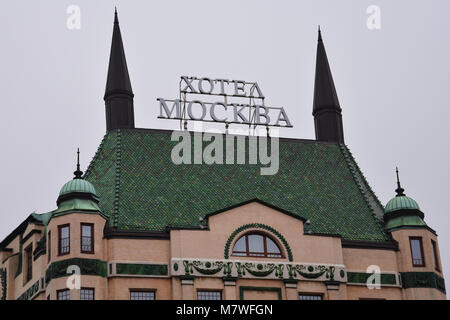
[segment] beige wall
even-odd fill
[[[108,242],[108,261],[133,261],[161,263],[169,263],[170,259],[170,240],[164,240],[154,239],[150,240],[146,239],[110,239]]]
[[[394,231],[393,236],[399,243],[399,251],[362,248],[342,248],[340,237],[333,237],[304,234],[303,221],[256,202],[253,202],[209,217],[209,230],[171,230],[170,239],[103,239],[105,219],[97,214],[74,213],[52,218],[47,228],[51,232],[51,262],[78,257],[113,262],[170,264],[172,258],[224,259],[224,248],[229,237],[239,227],[246,224],[258,223],[270,226],[282,234],[291,248],[294,263],[343,264],[347,271],[365,272],[370,265],[378,265],[382,273],[419,271],[436,272],[442,277],[442,273],[435,270],[431,239],[437,241],[436,235],[425,229],[405,229]],[[81,276],[81,287],[95,287],[95,299],[130,299],[130,289],[143,290],[155,290],[157,299],[197,299],[197,290],[221,290],[223,299],[240,299],[240,287],[271,287],[280,288],[283,299],[298,299],[298,294],[320,294],[326,299],[445,299],[445,295],[434,289],[420,288],[402,289],[398,287],[383,286],[380,290],[370,290],[364,285],[355,285],[343,283],[337,286],[327,285],[321,281],[300,281],[286,284],[281,280],[250,278],[239,278],[236,282],[230,281],[226,282],[220,277],[197,276],[194,280],[181,281],[179,277],[133,276],[111,276],[107,278],[99,276]],[[8,246],[13,252],[1,252],[0,267],[8,269],[8,299],[16,299],[35,282],[44,276],[49,264],[46,253],[33,262],[33,277],[31,281],[24,283],[26,263],[23,258],[23,273],[15,277],[19,258],[20,242],[17,236]],[[81,253],[80,242],[81,222],[95,224],[94,240],[95,254]],[[426,267],[412,267],[409,236],[422,236]],[[58,256],[58,226],[70,222],[70,254]],[[35,299],[46,299],[49,294],[52,299],[56,299],[56,291],[66,288],[67,276],[51,280],[44,291],[35,296]],[[288,261],[286,249],[277,236],[269,231],[257,229],[270,235],[276,241],[283,252],[283,258],[267,258],[245,257],[245,260],[284,262]],[[23,249],[32,244],[34,250],[40,237],[44,237],[44,227],[30,223],[24,233],[24,237],[33,230],[41,230],[41,234],[33,234],[23,245]],[[247,290],[244,294],[244,298],[261,299],[278,297],[275,291]],[[79,290],[71,290],[71,299],[79,299]],[[229,251],[241,235],[253,229],[247,229],[235,237]],[[230,260],[242,260],[243,257],[230,256]]]

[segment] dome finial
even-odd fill
[[[395,190],[397,194],[396,196],[398,197],[399,196],[405,196],[404,191],[405,191],[401,186],[399,178],[399,171],[397,166],[396,168],[397,184],[397,189]]]
[[[80,152],[79,151],[79,147],[77,150],[77,169],[74,173],[75,176],[74,179],[82,179],[83,172],[80,169],[80,165],[79,156]]]

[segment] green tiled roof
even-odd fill
[[[260,165],[219,164],[209,165],[174,165],[171,160],[171,150],[178,142],[171,141],[169,131],[145,129],[124,129],[106,133],[85,175],[85,179],[94,185],[100,200],[100,208],[109,218],[110,227],[128,230],[160,231],[169,226],[178,227],[199,227],[199,217],[255,198],[310,220],[310,228],[313,233],[340,234],[344,239],[383,242],[390,239],[383,228],[379,212],[383,213],[383,208],[363,177],[347,148],[343,145],[306,140],[280,139],[280,160],[278,174],[271,176],[260,175]]]

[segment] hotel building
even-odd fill
[[[398,299],[446,299],[446,294],[436,232],[429,226],[417,202],[406,195],[398,180],[393,199],[383,206],[372,190],[344,141],[341,110],[321,35],[318,40],[313,110],[316,140],[279,138],[279,172],[274,175],[261,175],[259,166],[248,164],[176,165],[171,160],[171,151],[177,142],[171,141],[171,131],[135,128],[132,89],[116,12],[105,95],[106,117],[106,133],[84,174],[78,165],[73,179],[62,185],[54,211],[31,214],[0,243],[0,298],[37,300],[172,299],[289,299],[293,300]]]

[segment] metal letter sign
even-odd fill
[[[179,87],[179,99],[171,100],[162,98],[158,98],[160,106],[160,113],[158,118],[163,119],[173,119],[183,121],[186,127],[189,120],[195,121],[216,122],[228,124],[243,124],[255,127],[259,125],[270,127],[293,127],[283,107],[271,107],[265,106],[264,96],[260,88],[256,82],[248,82],[240,80],[216,79],[181,76]],[[221,101],[206,101],[200,100],[199,96],[222,97]]]

